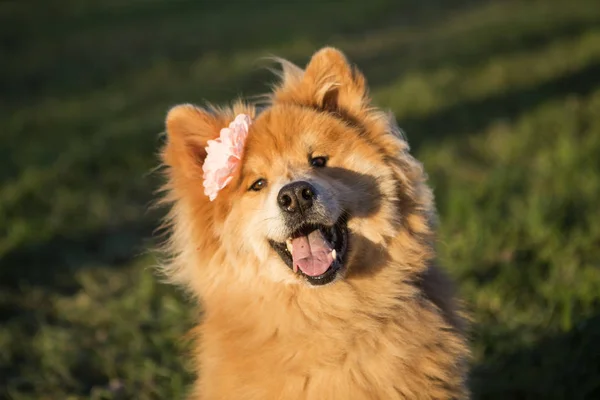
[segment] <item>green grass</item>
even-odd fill
[[[595,1],[403,1],[385,0],[293,3],[262,0],[260,5],[175,0],[79,1],[2,3],[0,11],[0,397],[15,399],[145,399],[182,398],[190,378],[185,365],[185,334],[199,312],[173,288],[161,283],[152,270],[155,261],[148,251],[160,212],[147,210],[160,179],[150,172],[156,165],[166,109],[177,102],[220,102],[266,91],[271,78],[260,58],[274,53],[304,64],[315,49],[327,44],[339,46],[363,69],[371,84],[375,102],[394,111],[417,156],[423,161],[435,191],[441,218],[440,257],[456,279],[474,317],[472,385],[477,399],[600,399],[600,10]]]

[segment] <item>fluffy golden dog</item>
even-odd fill
[[[199,375],[191,394],[191,399],[461,399],[470,397],[466,385],[468,351],[463,319],[453,294],[451,283],[436,265],[434,247],[435,209],[421,164],[413,158],[392,117],[371,105],[364,76],[336,49],[325,48],[315,53],[305,70],[283,60],[282,80],[269,96],[268,104],[260,109],[240,101],[229,108],[202,109],[188,104],[174,107],[167,115],[168,142],[162,153],[168,179],[166,200],[171,206],[168,249],[170,259],[164,269],[170,278],[194,294],[204,309],[194,351]],[[203,165],[208,141],[216,138],[242,112],[252,120],[236,170],[212,202],[203,190]]]

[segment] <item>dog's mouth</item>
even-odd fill
[[[348,230],[343,216],[335,225],[329,226],[314,224],[307,224],[300,227],[284,243],[269,241],[272,247],[279,255],[287,266],[296,273],[302,276],[312,285],[322,285],[332,282],[344,265],[348,248]]]

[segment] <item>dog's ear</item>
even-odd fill
[[[283,73],[283,80],[281,86],[275,89],[273,96],[273,102],[290,102],[307,105],[326,111],[348,113],[358,116],[369,104],[367,88],[365,79],[361,72],[349,63],[342,52],[329,46],[316,52],[308,64],[301,78],[295,69],[293,74]]]
[[[256,111],[253,106],[238,100],[229,107],[223,108],[211,107],[205,109],[189,104],[184,104],[173,107],[168,113],[166,119],[166,128],[168,139],[167,143],[162,152],[162,158],[164,163],[185,176],[194,178],[203,177],[202,166],[206,157],[207,142],[219,137],[221,129],[227,127],[234,119],[236,115],[243,113],[254,119]]]
[[[350,65],[343,53],[336,49],[332,48],[324,48],[314,54],[306,68],[304,79],[306,85],[314,85],[315,88],[314,99],[319,106],[328,111],[335,111],[339,109],[344,109],[348,111],[357,111],[361,110],[366,99],[366,88],[365,79],[361,72],[355,67]]]
[[[166,126],[168,141],[163,151],[163,161],[171,167],[187,176],[202,176],[202,165],[206,156],[206,150],[207,142],[218,137],[221,128],[226,125],[219,117],[205,110],[189,104],[174,106],[167,114]]]

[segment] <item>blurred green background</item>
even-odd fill
[[[4,0],[0,8],[0,397],[15,399],[181,399],[191,378],[186,370],[184,334],[198,312],[177,290],[161,283],[152,268],[153,231],[162,212],[148,210],[161,179],[155,172],[165,112],[179,102],[225,102],[239,95],[252,95],[267,91],[273,79],[261,57],[277,54],[303,65],[315,49],[328,44],[340,47],[367,74],[376,104],[394,111],[416,154],[424,162],[436,194],[441,220],[440,253],[474,315],[472,385],[477,399],[600,399],[600,4],[596,1],[401,1],[397,0],[289,1],[90,0],[34,1]]]

